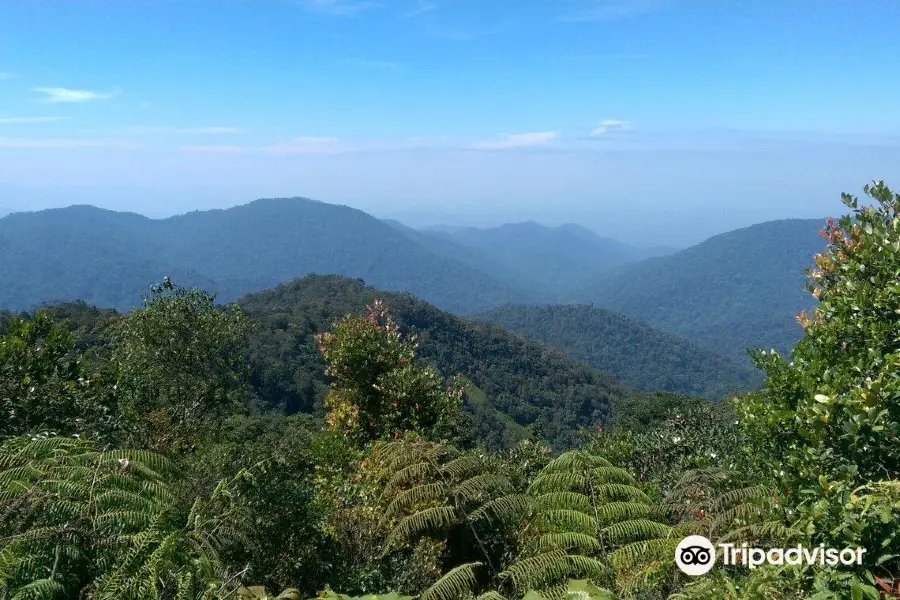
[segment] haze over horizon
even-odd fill
[[[416,226],[437,224],[489,226],[532,219],[547,225],[575,222],[623,242],[685,246],[730,229],[781,218],[817,218],[841,212],[840,191],[858,192],[867,180],[892,177],[900,160],[900,117],[893,105],[900,83],[885,76],[900,60],[891,25],[900,23],[900,4],[878,2],[701,2],[694,0],[589,0],[496,2],[317,0],[104,2],[77,0],[64,3],[5,4],[0,21],[0,206],[19,210],[87,203],[156,217],[247,203],[257,198],[302,196],[345,205]]]

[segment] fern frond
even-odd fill
[[[507,519],[521,519],[532,509],[532,501],[529,497],[519,494],[510,494],[489,501],[481,505],[480,507],[469,514],[470,521],[480,521],[484,520],[489,522],[500,521]]]
[[[477,473],[484,469],[484,464],[483,460],[476,456],[472,455],[462,455],[440,466],[440,472],[455,479],[460,479],[471,473]]]
[[[66,598],[66,588],[61,582],[49,579],[38,579],[24,585],[17,589],[15,594],[11,596],[11,600],[61,600]]]
[[[494,495],[504,495],[512,493],[514,489],[511,483],[504,477],[491,473],[483,473],[469,478],[454,487],[454,493],[469,501],[476,501]]]
[[[645,518],[653,514],[653,508],[649,505],[637,502],[612,502],[598,505],[596,509],[597,517],[598,521],[602,524],[618,522],[633,519]]]
[[[551,492],[539,495],[535,499],[536,506],[540,509],[548,510],[553,509],[562,509],[573,510],[589,514],[593,512],[593,508],[589,497],[581,493],[569,491],[564,491],[560,492]]]
[[[473,562],[460,565],[452,569],[420,595],[420,600],[460,600],[471,597],[478,582],[476,571],[484,565],[479,562]]]
[[[580,490],[584,487],[586,480],[584,476],[575,472],[568,472],[546,473],[542,472],[533,480],[528,489],[529,493],[536,494],[557,491],[576,490]]]
[[[634,519],[615,523],[601,530],[605,541],[616,546],[631,542],[655,538],[661,538],[668,537],[672,532],[672,528],[665,524],[646,519]]]
[[[567,452],[553,459],[544,467],[543,472],[547,473],[558,472],[570,472],[578,470],[582,471],[602,467],[611,467],[613,466],[607,459],[581,451],[576,450]]]
[[[389,534],[387,542],[388,548],[402,541],[408,541],[425,532],[451,526],[459,521],[456,509],[450,506],[439,506],[426,509],[403,518]]]
[[[557,532],[547,533],[542,535],[529,545],[542,552],[556,549],[569,552],[573,550],[578,550],[583,553],[587,553],[601,550],[601,545],[597,538],[592,535],[577,532],[568,531],[564,532]]]
[[[622,501],[648,503],[652,502],[648,495],[633,485],[619,483],[604,483],[593,486],[592,492],[599,502],[609,502]]]
[[[442,482],[436,483],[422,484],[406,490],[397,495],[384,512],[384,519],[391,519],[405,511],[412,506],[424,504],[429,501],[436,501],[444,499],[449,493],[447,486]]]
[[[599,481],[607,483],[634,484],[637,482],[630,472],[626,469],[610,466],[594,468],[591,472],[594,478]]]

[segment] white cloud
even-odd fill
[[[301,4],[308,9],[312,11],[328,15],[337,16],[352,16],[369,9],[380,7],[381,3],[365,0],[301,0]]]
[[[43,149],[62,149],[95,148],[134,149],[143,147],[143,144],[124,140],[106,139],[51,138],[41,139],[0,137],[0,148]]]
[[[125,134],[134,135],[173,134],[196,135],[211,135],[234,134],[245,133],[244,129],[233,127],[214,126],[204,127],[187,127],[165,126],[132,126],[124,128],[120,131]]]
[[[476,149],[487,150],[517,148],[545,145],[550,143],[559,137],[556,132],[534,132],[532,133],[510,134],[503,135],[502,139],[473,142],[470,147]]]
[[[180,151],[191,153],[239,154],[273,154],[278,155],[301,154],[337,154],[354,150],[354,147],[337,138],[327,137],[296,137],[291,139],[266,146],[209,145],[198,145],[182,146]]]
[[[31,124],[51,122],[61,121],[66,119],[66,117],[46,116],[41,117],[0,117],[0,125],[11,124]]]
[[[217,145],[193,145],[191,146],[181,146],[180,151],[188,153],[199,153],[222,154],[237,154],[253,152],[254,148],[239,146]]]
[[[31,91],[44,94],[43,102],[54,103],[71,103],[86,102],[111,98],[114,94],[83,90],[78,90],[56,87],[41,87],[32,89]]]
[[[263,148],[263,152],[278,154],[332,154],[346,151],[350,149],[347,145],[341,142],[338,138],[328,137],[296,137],[286,142],[279,143]]]
[[[419,0],[417,7],[401,15],[401,18],[411,18],[436,10],[439,4],[435,1],[423,0]]]
[[[585,9],[562,16],[559,20],[566,22],[614,21],[633,18],[665,8],[677,0],[593,0]]]
[[[398,63],[387,61],[383,61],[360,59],[353,59],[348,61],[350,64],[361,67],[366,68],[387,70],[398,71],[402,69],[402,66]]]
[[[6,72],[0,72],[0,80],[3,80],[12,78],[14,76],[10,73]]]
[[[592,130],[591,135],[594,136],[602,135],[607,133],[621,131],[628,131],[631,127],[630,122],[612,119],[607,119],[600,122],[597,127]]]

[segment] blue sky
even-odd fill
[[[900,160],[900,42],[900,3],[883,0],[265,0],[13,0],[0,6],[0,207],[32,208],[85,202],[157,216],[241,203],[263,196],[309,196],[420,224],[443,222],[485,225],[533,218],[551,224],[576,221],[623,240],[686,244],[727,229],[774,218],[823,216],[840,210],[839,192],[859,190],[870,178],[894,179]]]

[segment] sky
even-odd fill
[[[857,192],[874,178],[900,187],[900,113],[900,2],[887,0],[301,0],[10,0],[0,3],[0,207],[23,210],[85,203],[157,217],[240,204],[262,197],[302,196],[354,207],[416,226],[440,223],[483,226],[533,219],[550,225],[575,222],[624,241],[649,245],[689,245],[716,233],[771,219],[823,217],[841,212],[840,192]]]

